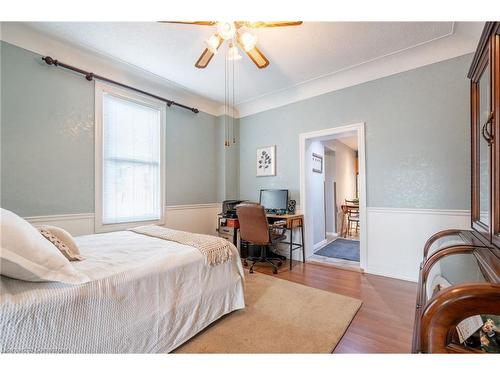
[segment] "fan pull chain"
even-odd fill
[[[226,49],[224,61],[225,59],[224,65],[225,73],[224,77],[225,81],[224,90],[225,90],[224,95],[225,93],[224,106],[224,146],[227,147],[229,146],[228,141],[228,134],[227,113],[227,107],[228,101],[227,97],[228,91],[228,85],[227,64],[227,60],[228,54],[227,56],[227,51]]]
[[[224,78],[225,82],[224,89],[224,147],[229,147],[233,144],[236,144],[234,111],[235,101],[235,61],[233,58],[228,64],[229,49],[226,49],[225,53],[224,70]],[[230,47],[235,46],[234,41],[230,45]]]
[[[228,83],[228,114],[230,114],[229,123],[229,128],[228,141],[229,147],[231,144],[232,135],[233,129],[233,120],[232,107],[231,92],[234,87],[234,81],[231,80],[232,77],[231,72],[234,68],[234,60],[230,60],[230,65],[228,68],[228,74],[229,78]]]
[[[234,82],[231,81],[231,68],[234,68],[234,60],[230,60],[228,64],[227,72],[228,78],[227,94],[228,98],[228,105],[227,112],[228,116],[231,116],[228,120],[228,138],[227,140],[229,148],[231,146],[232,130],[232,120],[231,109],[232,111],[231,91],[234,86]],[[229,45],[231,46],[234,44],[230,43]]]

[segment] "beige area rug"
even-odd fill
[[[245,298],[246,308],[229,314],[214,323],[175,351],[175,353],[329,353],[333,351],[363,302],[356,299],[305,286],[259,273],[250,274],[246,273]]]

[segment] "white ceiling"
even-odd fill
[[[357,136],[348,136],[350,137],[338,138],[339,141],[352,149],[356,151],[358,150],[358,145]]]
[[[270,60],[270,67],[260,70],[245,56],[235,63],[235,103],[244,103],[306,83],[386,56],[451,37],[459,31],[468,35],[472,51],[481,31],[483,23],[421,22],[306,22],[301,26],[277,28],[258,29],[254,31],[259,40],[258,46]],[[215,28],[189,25],[152,23],[109,23],[31,22],[29,27],[55,38],[101,53],[136,66],[162,77],[198,95],[220,102],[224,101],[224,61],[221,54],[215,56],[207,68],[203,70],[195,68],[194,64],[204,47],[204,40],[214,33]]]
[[[323,145],[329,148],[332,147],[331,141],[337,140],[350,148],[355,151],[358,151],[358,146],[357,131],[347,131],[340,134],[321,136],[314,139],[317,141],[322,141]],[[334,146],[333,149],[334,151]]]

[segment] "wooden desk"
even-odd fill
[[[305,264],[305,257],[304,234],[304,216],[301,214],[286,214],[282,215],[272,214],[267,214],[268,222],[271,224],[277,221],[286,221],[286,228],[289,233],[289,241],[284,241],[278,242],[285,244],[289,246],[290,254],[290,269],[292,269],[292,251],[301,248],[303,255],[303,261]],[[293,242],[293,231],[300,228],[301,235],[301,243],[297,243]]]
[[[283,215],[271,214],[266,214],[268,221],[271,224],[277,221],[285,221],[286,225],[285,226],[289,235],[289,241],[280,241],[279,243],[285,244],[289,247],[290,253],[290,269],[292,269],[292,262],[291,262],[293,250],[302,248],[303,258],[303,262],[305,263],[304,229],[304,216],[301,214],[287,214]],[[219,215],[217,231],[219,236],[232,241],[235,246],[238,247],[238,233],[239,227],[230,227],[225,225],[226,218]],[[293,231],[296,229],[300,229],[301,235],[301,243],[297,243],[293,242]]]

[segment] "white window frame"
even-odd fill
[[[113,85],[107,84],[96,80],[95,83],[95,219],[94,224],[96,233],[122,230],[142,225],[155,224],[165,225],[165,209],[166,185],[165,181],[166,173],[166,155],[165,151],[166,143],[166,103],[151,97],[143,95],[131,90],[123,89]],[[131,222],[107,224],[103,224],[102,220],[103,210],[103,183],[102,179],[103,173],[103,94],[109,94],[126,100],[131,101],[160,110],[160,117],[161,121],[160,132],[160,190],[161,212],[159,220],[154,220]]]

